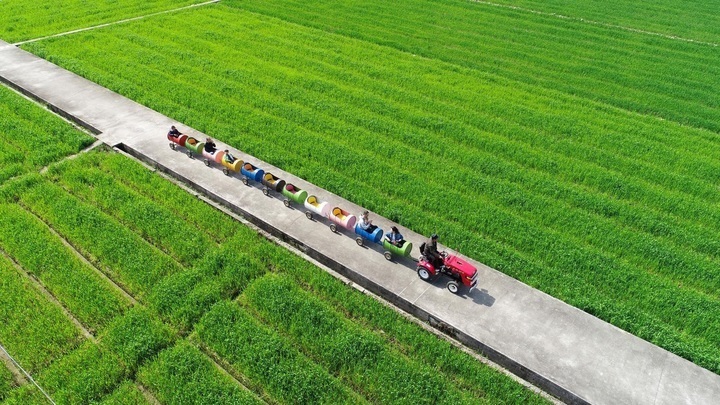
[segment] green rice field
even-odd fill
[[[719,113],[718,102],[720,54],[714,46],[551,16],[560,3],[550,3],[538,13],[460,0],[412,0],[398,2],[226,1],[219,4],[32,44],[25,49],[372,210],[420,233],[440,232],[442,242],[486,264],[719,374],[720,370],[720,210]],[[631,26],[712,41],[712,29],[676,30],[671,20],[645,24],[648,17]],[[568,13],[613,24],[626,24],[616,12],[581,14],[579,4]],[[691,7],[678,25],[695,21]],[[678,6],[669,0],[659,4],[671,11]]]
[[[545,399],[367,295],[352,288],[131,159],[101,146],[60,162],[51,163],[45,172],[34,166],[0,184],[0,332],[0,344],[57,404],[161,404],[428,403],[546,403]],[[8,90],[1,90],[8,109],[29,112],[37,119],[38,136],[47,144],[58,138],[83,139],[87,136]],[[4,404],[48,404],[45,395],[25,378],[17,381],[7,366],[0,362],[0,401]],[[286,319],[276,315],[279,307],[290,308],[297,315]],[[56,127],[64,133],[47,132]]]

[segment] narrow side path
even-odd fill
[[[417,277],[412,260],[386,261],[380,249],[374,246],[363,248],[357,246],[353,235],[331,233],[325,220],[308,221],[301,206],[286,208],[276,195],[264,196],[257,184],[243,185],[237,176],[226,176],[215,166],[207,168],[200,159],[190,159],[180,151],[171,150],[164,135],[175,121],[19,49],[0,42],[0,80],[47,105],[55,111],[89,129],[107,144],[118,147],[180,180],[195,190],[224,205],[266,231],[297,247],[314,259],[340,273],[357,284],[447,333],[472,348],[479,350],[514,373],[569,403],[624,404],[715,404],[720,396],[720,376],[640,339],[484,265],[474,262],[480,271],[478,288],[469,294],[453,295],[445,289],[443,280],[428,284]],[[250,162],[319,197],[356,214],[362,211],[360,207],[246,154],[236,153],[237,157]],[[406,238],[417,246],[424,240],[423,236],[401,229]],[[374,215],[374,222],[385,230],[392,224],[388,220]],[[180,124],[180,130],[200,138],[206,136]]]

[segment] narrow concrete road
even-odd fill
[[[478,289],[456,297],[445,289],[443,279],[429,284],[417,278],[412,260],[386,261],[380,249],[374,246],[363,248],[355,244],[354,235],[330,233],[327,220],[309,221],[300,207],[286,208],[277,196],[264,197],[258,185],[244,186],[237,176],[227,177],[215,166],[208,169],[200,159],[190,159],[180,151],[170,150],[165,135],[173,120],[23,51],[0,41],[0,77],[3,81],[50,106],[56,111],[95,130],[99,139],[111,145],[120,145],[139,158],[154,164],[216,200],[225,203],[261,227],[289,241],[369,290],[379,294],[402,308],[450,333],[466,344],[482,351],[492,359],[547,391],[569,403],[618,404],[720,404],[720,377],[683,359],[479,263],[474,263],[480,270]],[[333,204],[359,215],[362,208],[243,153],[237,155]],[[418,246],[425,237],[401,228],[406,238]],[[376,224],[386,230],[392,224],[387,220],[374,215]],[[205,136],[180,124],[181,131],[200,137]]]

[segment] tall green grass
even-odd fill
[[[716,372],[720,369],[720,301],[716,292],[720,282],[719,164],[714,153],[720,140],[707,123],[720,122],[712,105],[717,84],[714,74],[693,75],[700,65],[714,73],[716,55],[686,44],[551,19],[457,2],[440,3],[430,12],[407,11],[409,24],[395,18],[412,3],[367,3],[369,14],[351,14],[358,6],[322,12],[290,2],[245,2],[180,14],[32,45],[29,49],[110,88],[379,213],[420,233],[440,232],[445,243],[485,263]],[[646,76],[660,87],[633,86],[602,75],[618,70],[630,81]],[[562,63],[595,61],[600,76],[581,74]],[[413,25],[413,18],[433,19],[434,13],[445,13],[435,24]],[[238,9],[244,7],[297,22],[293,23]],[[649,103],[650,115],[625,103]],[[497,41],[483,40],[483,30],[496,33]],[[123,53],[108,59],[107,49],[123,49]],[[683,88],[698,94],[689,98],[676,94]],[[501,33],[519,23],[522,28],[507,36]],[[570,41],[575,58],[562,53]],[[677,76],[697,78],[686,82],[675,81]],[[432,38],[420,39],[423,26]],[[548,59],[524,59],[532,53]],[[504,62],[494,62],[493,55],[502,55]],[[703,109],[707,122],[694,112]],[[617,67],[627,59],[627,70]]]

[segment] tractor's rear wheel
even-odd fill
[[[431,277],[431,275],[429,271],[424,267],[421,266],[417,268],[418,277],[419,276],[422,280],[427,281],[429,281]]]
[[[459,290],[459,286],[457,282],[455,281],[449,281],[446,286],[449,291],[454,294],[457,294]]]

